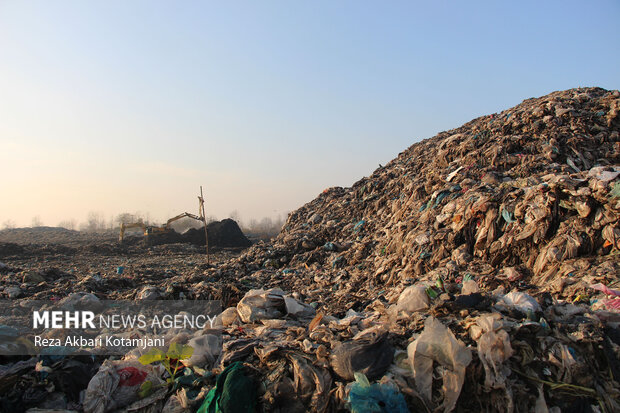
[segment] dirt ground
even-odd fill
[[[78,231],[55,227],[47,227],[46,226],[33,228],[20,228],[4,229],[0,231],[0,243],[14,243],[22,245],[35,244],[57,244],[67,246],[78,247],[87,244],[93,244],[105,242],[112,242],[118,240],[118,229],[111,230],[104,232],[92,232]]]
[[[123,245],[119,244],[116,233],[88,233],[57,228],[42,227],[6,230],[0,231],[0,260],[1,290],[7,298],[7,288],[16,287],[20,289],[19,298],[52,299],[63,296],[70,291],[82,291],[95,294],[101,299],[135,299],[145,287],[155,287],[161,292],[162,298],[176,299],[180,297],[212,299],[222,297],[201,296],[190,287],[193,283],[208,282],[211,278],[205,278],[206,273],[220,264],[238,256],[243,249],[215,249],[210,253],[208,265],[204,247],[181,243],[147,246],[137,238]]]

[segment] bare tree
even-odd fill
[[[72,219],[68,220],[64,220],[58,223],[57,227],[63,228],[71,230],[75,230],[76,226],[76,221],[75,219]]]
[[[42,222],[40,216],[36,215],[38,216],[33,217],[31,223],[31,227],[33,228],[42,226]]]
[[[127,213],[122,213],[116,216],[115,221],[118,224],[116,225],[125,224],[138,222],[142,222],[142,220],[138,218],[135,214],[129,213],[125,212]]]
[[[229,213],[229,218],[230,218],[237,222],[240,222],[240,215],[238,211],[238,210],[235,209]]]
[[[10,219],[7,219],[7,220],[3,222],[2,227],[4,229],[11,229],[15,228],[15,224],[16,225],[14,221]]]
[[[105,220],[101,213],[90,211],[87,217],[87,222],[80,225],[80,230],[91,232],[96,232],[101,231],[105,229]]]
[[[259,222],[256,218],[252,218],[247,226],[243,225],[241,230],[246,234],[263,239],[267,240],[275,236],[279,233],[282,228],[284,223],[284,219],[282,215],[278,215],[276,218],[266,217],[262,218]]]
[[[265,217],[261,219],[259,227],[260,228],[262,232],[270,232],[273,226],[273,222],[272,218],[268,217]]]

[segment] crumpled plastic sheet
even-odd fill
[[[591,285],[590,284],[590,288],[600,291],[606,294],[614,297],[615,298],[601,300],[607,308],[616,311],[620,311],[620,290],[615,290],[609,288],[603,284],[599,283]]]
[[[291,352],[287,352],[286,356],[292,364],[294,375],[294,387],[299,398],[307,406],[313,411],[318,412],[322,412],[326,411],[329,403],[329,392],[332,382],[331,374],[325,369],[313,365],[309,360],[302,356]]]
[[[287,314],[296,318],[308,318],[312,319],[316,313],[316,310],[311,306],[307,304],[301,302],[289,296],[284,296],[284,300]]]
[[[92,377],[86,390],[83,406],[85,413],[103,413],[127,406],[139,399],[138,393],[141,385],[145,380],[150,380],[154,386],[161,383],[161,379],[153,371],[152,366],[145,366],[135,360],[105,360],[96,375]]]
[[[408,314],[428,308],[429,304],[429,298],[426,292],[426,287],[422,285],[413,285],[406,288],[400,295],[395,307],[398,312],[404,312]]]
[[[249,323],[267,319],[278,319],[288,314],[297,318],[312,318],[315,314],[314,308],[287,295],[279,288],[274,288],[269,290],[258,289],[247,292],[237,305],[237,311],[239,316],[243,322]]]
[[[485,371],[485,387],[490,388],[503,388],[510,371],[508,368],[503,368],[503,363],[513,355],[513,350],[510,343],[510,336],[503,328],[502,317],[499,313],[481,315],[476,321],[476,324],[470,328],[470,334],[477,343],[478,354]]]
[[[380,377],[385,373],[393,361],[394,349],[387,339],[388,331],[377,331],[372,334],[368,334],[359,339],[339,344],[332,352],[330,360],[331,365],[335,372],[341,377],[347,380],[353,380],[355,371],[365,374],[368,378],[373,379]]]
[[[590,284],[590,288],[600,291],[608,295],[612,295],[616,297],[620,297],[620,290],[616,290],[608,288],[608,287],[603,284],[599,283],[591,285]]]
[[[279,288],[267,290],[260,289],[251,290],[241,299],[237,305],[237,311],[242,321],[246,323],[254,322],[263,319],[273,319],[280,318],[285,315],[284,297],[285,293]]]
[[[407,350],[416,386],[421,395],[426,399],[427,404],[432,405],[433,361],[444,367],[442,377],[443,381],[442,390],[444,397],[441,407],[445,413],[452,411],[456,405],[464,382],[466,369],[472,359],[471,350],[455,337],[453,333],[438,320],[431,316],[426,320],[424,329],[421,335],[408,346]]]
[[[320,412],[327,411],[330,401],[330,391],[332,384],[332,376],[328,370],[313,363],[311,357],[295,351],[281,349],[276,345],[265,347],[258,347],[254,350],[262,365],[268,372],[263,379],[266,390],[264,398],[270,401],[272,407],[277,406],[276,411],[281,413],[312,411]],[[288,374],[292,372],[292,381]]]
[[[500,306],[505,306],[512,309],[516,309],[524,313],[541,311],[541,308],[539,304],[534,298],[527,294],[522,292],[516,291],[512,291],[500,299],[497,304]]]
[[[186,366],[196,366],[202,368],[211,368],[215,366],[217,360],[221,353],[222,345],[222,338],[220,335],[212,334],[206,334],[194,337],[187,344],[194,349],[192,356],[190,358],[183,361]]]
[[[409,413],[404,397],[399,391],[397,386],[393,383],[375,383],[371,384],[365,376],[359,372],[355,374],[356,381],[350,387],[347,399],[352,413],[382,413],[386,412],[395,413]]]
[[[474,280],[465,280],[467,281],[463,281],[463,286],[461,292],[461,294],[466,295],[477,293],[480,291],[480,290],[476,281]]]

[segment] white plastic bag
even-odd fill
[[[240,301],[237,306],[237,311],[241,320],[245,323],[252,323],[264,319],[275,319],[283,317],[286,312],[284,304],[284,292],[277,288],[267,290],[260,289],[256,290],[250,290]]]
[[[453,410],[459,397],[464,382],[466,368],[472,360],[471,351],[461,341],[456,339],[452,332],[439,321],[430,316],[425,323],[425,327],[421,335],[407,347],[408,355],[417,389],[429,405],[432,405],[433,361],[444,366],[442,391],[444,395],[442,407],[445,413]]]
[[[510,374],[510,370],[502,364],[513,355],[513,351],[510,342],[510,338],[507,332],[502,329],[503,325],[500,313],[482,315],[476,320],[476,324],[470,328],[470,336],[477,341],[478,354],[481,362],[485,370],[485,386],[488,388],[504,388],[506,377]]]
[[[409,315],[415,312],[428,308],[429,304],[429,298],[426,292],[426,288],[422,285],[413,285],[406,288],[400,295],[396,305],[397,312],[404,312]]]

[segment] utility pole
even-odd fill
[[[200,196],[198,197],[199,203],[199,209],[200,219],[201,217],[203,222],[205,235],[205,240],[207,259],[207,265],[210,265],[209,245],[208,241],[207,224],[205,214],[203,191],[202,186],[200,186]]]

